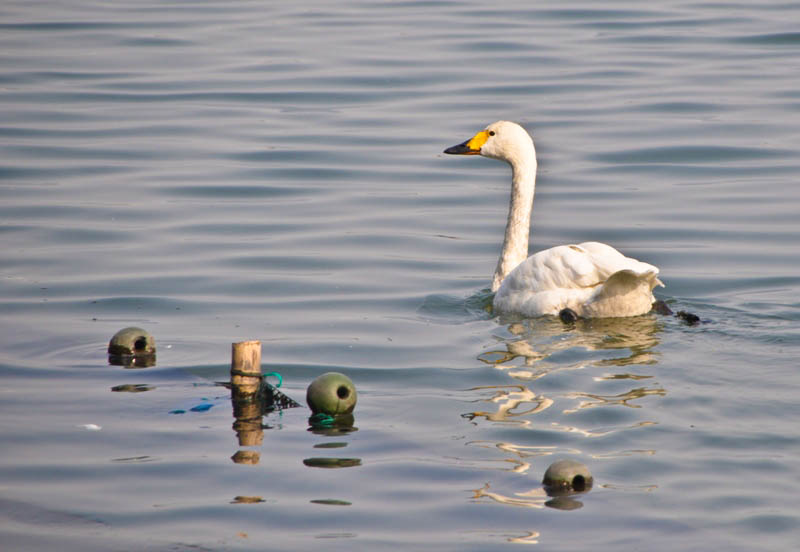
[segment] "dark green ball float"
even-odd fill
[[[128,327],[119,331],[111,338],[108,348],[108,354],[113,355],[155,354],[156,350],[154,337],[145,330],[137,327]]]
[[[357,393],[353,382],[346,375],[336,372],[328,372],[318,377],[308,386],[306,398],[308,405],[314,414],[323,414],[334,417],[350,414],[355,408],[357,400]]]
[[[546,471],[542,482],[549,496],[561,496],[586,492],[591,489],[593,482],[593,478],[588,468],[583,464],[574,460],[567,459],[554,462]]]
[[[134,368],[149,367],[155,364],[156,345],[153,336],[143,329],[136,327],[127,327],[117,332],[111,339],[108,346],[109,364]]]

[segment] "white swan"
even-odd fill
[[[655,266],[626,257],[609,245],[596,242],[557,246],[527,257],[531,211],[533,203],[537,164],[534,144],[529,134],[518,123],[499,121],[490,125],[465,142],[444,150],[446,154],[477,155],[505,161],[510,164],[512,171],[511,200],[503,245],[492,283],[492,291],[496,291],[493,302],[495,312],[516,313],[526,316],[557,315],[570,308],[574,315],[587,318],[636,316],[650,311],[655,300],[651,290],[657,285],[663,285],[658,278],[659,270]]]

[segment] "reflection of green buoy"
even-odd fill
[[[565,495],[585,492],[592,488],[593,478],[587,467],[583,464],[574,460],[567,459],[554,462],[546,471],[542,482],[550,496]]]
[[[126,355],[155,354],[156,350],[154,337],[146,331],[137,327],[128,327],[119,331],[111,338],[108,348],[108,354],[113,355]]]
[[[356,388],[351,380],[343,374],[335,372],[329,372],[318,377],[308,386],[306,398],[307,403],[314,414],[325,414],[329,416],[339,416],[349,414],[354,410],[357,400]]]
[[[315,457],[302,460],[305,466],[323,468],[341,468],[361,466],[361,459],[357,458],[342,458],[320,457]]]

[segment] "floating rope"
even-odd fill
[[[282,386],[282,377],[280,373],[276,372],[270,372],[266,374],[245,372],[235,369],[231,369],[229,374],[245,377],[257,378],[262,381],[268,377],[273,376],[278,380],[277,384],[272,387],[278,388]]]
[[[280,411],[289,408],[300,407],[301,405],[277,389],[282,386],[283,380],[282,375],[277,372],[271,372],[263,374],[259,373],[247,373],[237,370],[230,370],[231,374],[245,377],[256,378],[260,380],[258,392],[234,397],[234,402],[241,403],[245,403],[258,402],[262,403],[262,415],[276,410]],[[216,383],[229,389],[233,388],[232,382],[216,382]],[[271,377],[278,381],[273,385],[266,380]]]
[[[231,375],[236,375],[244,377],[248,377],[262,379],[265,376],[259,373],[244,372],[239,370],[233,369],[231,369],[230,372]]]
[[[275,376],[278,380],[278,381],[276,385],[273,386],[276,388],[280,388],[282,384],[282,377],[280,373],[276,372],[270,372],[262,375],[263,380],[270,376]]]

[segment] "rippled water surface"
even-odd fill
[[[0,8],[0,321],[0,549],[23,550],[496,550],[530,545],[548,550],[790,550],[796,547],[800,522],[799,486],[800,221],[800,6],[787,2],[202,2],[3,2]],[[488,285],[502,238],[508,199],[508,168],[489,159],[448,157],[440,152],[498,119],[518,120],[535,136],[540,167],[530,249],[589,240],[601,240],[662,269],[660,298],[703,319],[696,327],[659,315],[564,325],[554,319],[505,319],[488,313]],[[283,373],[285,394],[303,403],[308,382],[328,370],[346,372],[360,391],[353,432],[309,432],[306,406],[265,415],[262,444],[240,447],[234,428],[229,391],[213,384],[228,379],[231,342],[261,339],[265,370]],[[157,365],[133,370],[107,364],[108,338],[125,326],[144,326],[158,341]],[[550,503],[539,485],[546,467],[561,457],[586,463],[595,478],[590,493]],[[316,458],[343,458],[339,468],[325,469]]]

